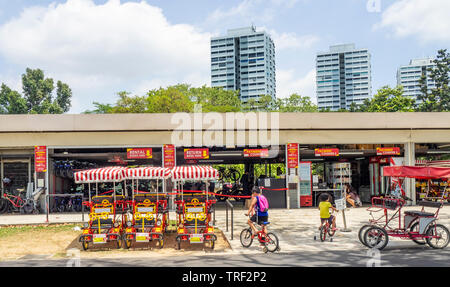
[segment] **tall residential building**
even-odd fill
[[[429,90],[435,87],[435,83],[430,77],[430,73],[427,68],[433,68],[437,66],[430,57],[426,59],[415,59],[411,60],[409,65],[402,66],[398,69],[397,74],[397,85],[403,86],[404,90],[404,95],[407,96],[413,97],[416,99],[421,93],[419,82],[423,74],[426,76],[427,86]],[[421,103],[418,100],[417,103]]]
[[[256,100],[262,95],[271,95],[274,99],[276,96],[275,47],[272,38],[265,32],[257,32],[255,27],[249,27],[245,28],[235,29],[228,30],[227,35],[225,36],[211,38],[211,86],[223,88],[227,90],[240,90],[239,94],[241,101],[245,102],[252,98]]]
[[[317,54],[316,61],[316,72],[317,97],[319,109],[325,109],[329,108],[332,112],[341,109],[349,109],[351,104],[361,105],[365,99],[371,98],[371,55],[367,49],[356,49],[354,44],[332,45],[329,52],[321,52]]]

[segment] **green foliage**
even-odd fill
[[[245,103],[242,104],[242,111],[255,111],[278,112],[318,112],[318,107],[313,103],[309,97],[296,94],[293,94],[286,98],[278,98],[274,99],[269,95],[263,95],[257,100],[251,99]]]
[[[2,83],[0,90],[0,114],[23,114],[27,113],[27,104],[25,99],[16,91],[11,90],[9,87]]]
[[[429,91],[426,82],[426,76],[423,74],[419,82],[421,91],[421,95],[417,98],[422,102],[417,107],[417,111],[426,112],[439,112],[450,111],[450,91],[449,84],[450,62],[450,53],[445,49],[438,51],[438,55],[433,62],[437,65],[433,68],[429,68],[430,77],[435,83],[435,87]]]
[[[56,98],[53,99],[54,83],[52,78],[45,78],[43,70],[37,69],[34,70],[27,68],[26,73],[22,75],[22,83],[23,95],[16,91],[12,90],[4,84],[2,84],[0,92],[0,113],[7,114],[60,114],[66,112],[70,109],[71,103],[72,92],[68,85],[58,81],[57,83]]]
[[[309,97],[304,97],[294,93],[290,97],[281,99],[274,99],[269,95],[262,95],[258,100],[252,99],[245,103],[241,102],[238,91],[225,90],[218,88],[214,88],[203,86],[198,88],[194,88],[184,84],[180,84],[173,86],[151,90],[144,96],[132,96],[125,91],[118,93],[119,98],[115,104],[113,105],[94,102],[95,109],[91,111],[87,111],[84,113],[156,113],[195,112],[195,105],[201,105],[202,112],[221,112],[219,113],[234,112],[262,111],[271,112],[317,112],[318,108]]]
[[[363,104],[356,109],[356,106],[352,106],[352,111],[357,112],[414,112],[415,99],[411,98],[403,95],[403,87],[399,86],[395,88],[390,88],[389,86],[385,86],[378,90],[377,94],[371,99],[364,100]]]

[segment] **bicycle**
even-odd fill
[[[225,180],[230,179],[234,182],[235,182],[239,181],[240,177],[241,177],[240,172],[236,169],[232,167],[228,169],[224,167],[220,167],[218,168],[219,176],[219,181],[223,181],[222,182]]]
[[[16,196],[16,195],[11,194],[4,192],[2,200],[4,201],[2,209],[3,212],[17,211],[21,211],[22,209],[25,213],[29,214],[33,213],[34,214],[38,214],[39,210],[36,208],[35,203],[32,199],[25,199],[20,196],[20,194]]]
[[[280,251],[279,242],[278,237],[272,232],[265,233],[262,228],[258,230],[256,234],[253,234],[252,228],[249,227],[242,230],[240,236],[240,242],[243,247],[248,248],[252,245],[254,237],[257,236],[260,243],[263,247],[263,253],[271,252]],[[264,226],[270,224],[270,222],[264,222]]]
[[[333,237],[338,229],[337,228],[333,229],[331,225],[327,219],[324,225],[323,223],[322,226],[320,228],[320,232],[319,237],[322,242],[324,242],[326,239],[328,234],[330,241],[331,242],[333,241]],[[315,240],[317,240],[317,236],[315,234],[314,239]],[[333,212],[330,214],[334,214],[334,210]]]

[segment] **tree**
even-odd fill
[[[279,98],[274,99],[269,95],[264,95],[260,96],[257,100],[251,99],[245,103],[243,103],[242,111],[251,111],[253,110],[269,112],[318,112],[318,107],[313,103],[309,97],[299,95],[294,93],[288,97],[279,99]]]
[[[0,114],[23,114],[27,113],[27,104],[24,98],[16,91],[11,90],[9,87],[2,83],[0,90]]]
[[[27,68],[26,73],[22,75],[22,83],[23,95],[16,91],[12,90],[3,83],[1,87],[0,102],[0,113],[17,114],[60,114],[66,112],[70,109],[71,103],[72,91],[68,85],[58,81],[57,84],[56,98],[53,99],[54,83],[52,78],[45,78],[43,70],[37,69],[34,70]]]
[[[435,87],[430,90],[427,85],[427,79],[425,75],[422,76],[419,82],[421,94],[417,99],[422,102],[417,107],[416,111],[429,112],[437,112],[450,111],[450,91],[449,84],[450,62],[450,55],[445,48],[438,51],[437,57],[433,61],[437,66],[428,69],[430,79],[434,81]]]
[[[353,111],[364,112],[414,112],[415,99],[403,95],[403,87],[399,86],[395,88],[391,88],[388,86],[384,86],[378,90],[376,95],[371,99],[365,99],[362,105],[357,109],[353,109]]]
[[[203,86],[199,88],[190,88],[189,92],[191,100],[197,104],[202,104],[202,112],[236,112],[240,111],[241,107],[241,102],[239,98],[238,91],[229,90],[225,90],[218,88],[211,88]]]
[[[318,112],[318,106],[313,103],[312,103],[310,98],[306,96],[302,96],[295,93],[286,98],[278,99],[278,104],[277,104],[279,113],[280,112]]]
[[[194,112],[194,106],[197,104],[202,106],[202,112],[235,112],[240,111],[241,105],[237,91],[228,91],[216,88],[212,88],[204,86],[199,88],[193,88],[185,84],[179,84],[174,86],[150,90],[145,96],[131,96],[130,93],[124,91],[118,93],[119,98],[115,105],[103,104],[95,102],[96,109],[92,111],[88,111],[85,113],[164,113],[187,112]]]

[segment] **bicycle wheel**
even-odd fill
[[[367,229],[364,236],[364,241],[366,242],[366,246],[370,248],[374,248],[380,250],[384,249],[387,245],[389,240],[387,232],[382,228],[375,226],[374,226]]]
[[[240,241],[242,246],[246,248],[250,247],[253,241],[252,232],[251,228],[247,228],[243,230],[242,229],[240,236]]]
[[[230,174],[229,175],[230,179],[231,179],[235,182],[236,182],[240,179],[240,175],[239,171],[235,170],[230,170]]]
[[[410,232],[415,232],[419,233],[419,222],[415,222],[412,226],[411,225]],[[418,239],[412,238],[411,238],[413,242],[414,242],[420,245],[425,245],[426,243],[425,239],[421,238],[422,239],[416,238]]]
[[[320,230],[320,239],[322,242],[326,240],[327,232],[328,234],[327,229],[327,227],[323,226],[322,226]]]
[[[434,224],[429,226],[426,233],[427,236],[439,236],[436,238],[426,238],[426,242],[427,242],[429,246],[435,249],[442,249],[446,247],[449,244],[450,236],[449,230],[444,226],[440,224]]]
[[[364,241],[364,237],[365,231],[369,228],[373,226],[374,225],[367,224],[365,225],[363,225],[360,229],[358,233],[358,238],[361,243],[365,246],[367,246],[366,242]]]
[[[265,236],[267,236],[266,239],[265,246],[268,250],[269,252],[273,252],[277,251],[279,246],[279,242],[278,238],[274,233],[270,232]]]
[[[6,213],[8,209],[8,201],[6,199],[2,198],[0,200],[0,214]]]

